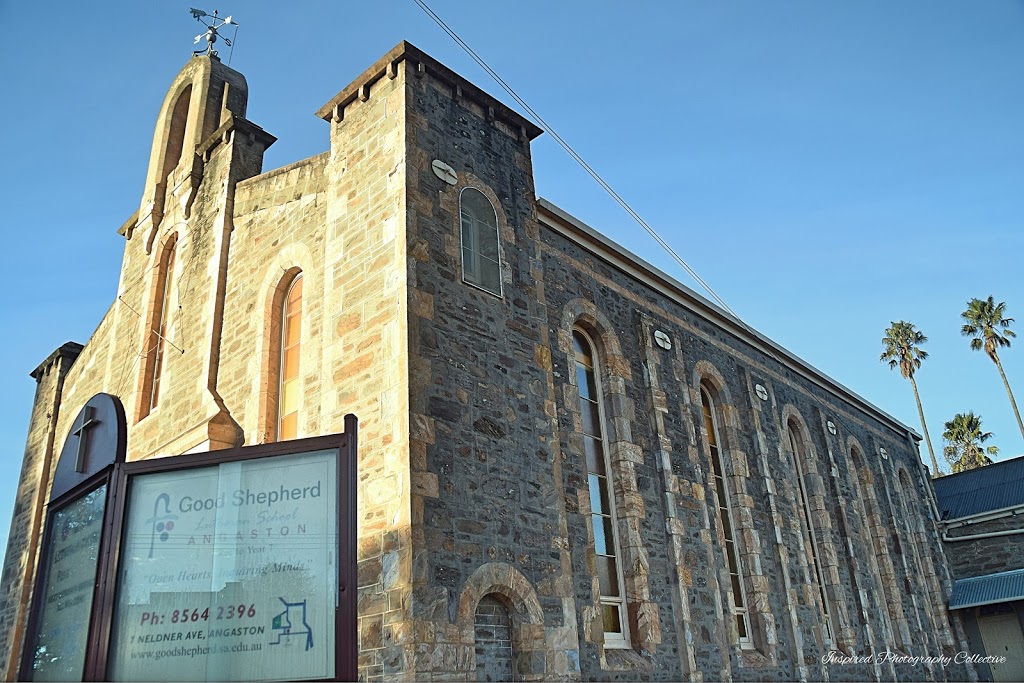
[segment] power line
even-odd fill
[[[507,83],[452,29],[422,0],[412,0],[446,33],[522,107],[535,121],[546,132],[579,164],[620,207],[644,229],[670,256],[681,267],[727,312],[743,327],[750,333],[756,336],[756,332],[742,320],[696,271],[685,262],[678,254],[615,190],[610,184],[606,181]],[[765,352],[774,357],[766,348]]]

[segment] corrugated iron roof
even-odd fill
[[[932,481],[935,492],[941,519],[950,520],[1024,504],[1024,456],[1022,456],[964,472],[937,478]]]
[[[959,609],[1024,599],[1024,569],[1010,571],[970,578],[955,580],[950,601],[950,609]]]

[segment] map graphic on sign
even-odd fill
[[[310,650],[313,646],[313,638],[312,629],[306,621],[306,599],[299,602],[289,602],[279,597],[280,601],[285,605],[285,610],[274,617],[272,623],[272,628],[278,631],[277,640],[269,644],[281,644],[283,638],[306,635],[305,651]],[[295,627],[301,623],[301,630]]]

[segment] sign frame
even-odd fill
[[[349,414],[344,417],[344,433],[213,451],[126,462],[124,431],[118,432],[116,452],[108,463],[77,475],[59,488],[60,463],[47,513],[35,584],[18,677],[22,680],[32,680],[36,643],[49,558],[54,515],[61,509],[102,485],[107,485],[106,498],[82,681],[106,681],[108,677],[112,624],[117,604],[118,582],[128,510],[127,502],[132,478],[141,475],[185,470],[325,450],[337,450],[337,592],[334,623],[335,631],[334,677],[314,679],[320,681],[350,681],[358,678],[357,582],[357,507],[358,421],[355,415]],[[65,443],[60,462],[79,449],[77,441],[71,448],[74,430]],[[122,421],[125,416],[119,400],[106,394],[100,394],[88,403],[101,396],[113,400]],[[83,408],[83,425],[93,414]]]
[[[54,532],[53,523],[58,513],[102,486],[106,487],[103,517],[87,635],[85,659],[83,665],[83,680],[89,680],[88,675],[91,645],[100,626],[97,622],[97,605],[102,595],[106,577],[105,560],[110,551],[112,514],[115,485],[126,456],[126,418],[122,402],[115,396],[101,392],[89,399],[83,406],[71,427],[55,466],[37,563],[28,621],[24,634],[18,680],[32,680],[39,625],[43,615],[42,600],[46,585]],[[98,438],[89,438],[89,427],[100,427]]]

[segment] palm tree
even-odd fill
[[[938,465],[928,430],[914,375],[928,355],[920,346],[927,341],[927,337],[915,328],[914,324],[904,321],[892,322],[886,330],[882,341],[884,349],[879,361],[888,362],[890,369],[899,368],[902,376],[911,382],[926,442],[933,468],[933,476],[941,476],[942,472]]]
[[[952,420],[944,424],[945,428],[943,438],[947,444],[944,448],[944,454],[951,466],[953,474],[993,463],[986,455],[995,455],[999,452],[996,446],[982,447],[983,443],[992,437],[992,432],[981,432],[981,418],[972,412],[956,414]]]
[[[1004,318],[1006,305],[1004,301],[996,305],[993,297],[989,296],[986,300],[972,299],[967,302],[967,309],[961,314],[965,323],[961,328],[962,335],[971,337],[970,345],[972,350],[984,350],[997,367],[1011,403],[1022,437],[1024,437],[1024,424],[1022,420],[997,352],[998,347],[1010,347],[1010,340],[1017,335],[1009,329],[1014,320],[1013,318]]]

